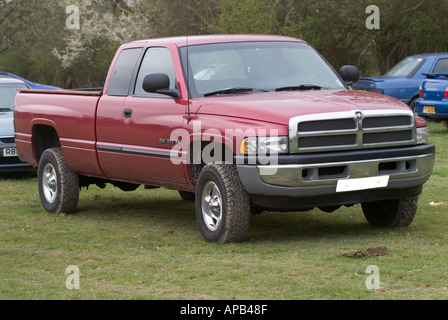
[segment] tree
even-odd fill
[[[60,37],[60,29],[56,27],[62,22],[63,17],[63,13],[54,1],[50,0],[0,0],[0,70],[12,72],[31,80],[46,83],[51,83],[56,82],[57,75],[52,68],[57,64],[56,60],[51,54],[51,47],[57,44]],[[54,26],[52,29],[47,26]]]
[[[219,7],[220,13],[210,21],[204,20],[206,26],[206,30],[210,33],[227,34],[245,33],[250,34],[273,34],[279,32],[279,23],[277,19],[277,3],[270,0],[221,0]]]

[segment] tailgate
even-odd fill
[[[443,99],[445,90],[448,86],[448,79],[427,79],[422,82],[423,96],[425,100],[428,100],[439,101]]]

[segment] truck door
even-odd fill
[[[174,165],[170,158],[171,152],[176,142],[170,140],[171,133],[183,125],[186,106],[179,101],[166,95],[147,93],[142,88],[143,80],[148,74],[165,73],[170,77],[170,89],[174,89],[178,86],[171,54],[168,48],[162,47],[151,47],[146,50],[137,75],[133,92],[125,101],[123,109],[122,135],[123,139],[123,150],[128,174],[132,176],[132,180],[149,185],[152,181],[158,185],[167,186],[181,185],[186,184],[183,165]]]
[[[121,51],[114,65],[106,93],[101,97],[98,105],[96,127],[98,160],[104,175],[110,179],[125,180],[129,180],[129,174],[125,171],[126,166],[122,148],[123,141],[122,137],[123,105],[130,92],[130,85],[137,67],[137,63],[142,52],[143,48],[129,48]]]

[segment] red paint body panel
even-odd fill
[[[29,93],[26,92],[17,94],[16,105],[21,106],[15,110],[15,124],[16,130],[19,134],[17,147],[20,151],[21,157],[32,164],[36,165],[38,161],[30,150],[31,136],[35,127],[40,125],[45,126],[49,126],[55,129],[59,136],[61,145],[68,164],[74,170],[81,173],[96,175],[102,175],[97,159],[95,146],[96,140],[95,128],[96,108],[100,97],[91,95],[75,95],[69,96],[50,93]],[[23,134],[28,135],[28,138],[23,139]]]
[[[319,90],[302,92],[298,91],[286,92],[267,92],[221,97],[222,96],[194,99],[192,112],[200,114],[207,114],[265,121],[278,124],[288,124],[290,118],[297,116],[333,112],[359,110],[363,111],[370,110],[409,110],[409,106],[399,102],[395,99],[387,96],[352,90],[342,91]]]
[[[161,144],[160,139],[170,140],[171,134],[174,130],[183,128],[184,122],[184,116],[186,113],[186,107],[172,99],[162,98],[156,98],[128,97],[125,103],[125,108],[132,110],[132,117],[123,121],[122,135],[123,137],[123,148],[127,149],[138,150],[142,152],[169,154],[173,146],[168,144]],[[126,165],[129,169],[128,174],[132,177],[133,181],[137,181],[141,183],[167,182],[176,183],[186,183],[185,178],[184,167],[180,165],[174,165],[169,157],[154,157],[143,154],[140,155],[134,154],[126,157]]]

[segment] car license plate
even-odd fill
[[[435,107],[433,106],[424,106],[424,111],[422,112],[426,113],[433,114],[437,113],[435,111]]]
[[[3,157],[14,157],[18,156],[16,148],[4,148],[3,151]]]
[[[389,182],[390,176],[380,176],[376,177],[362,178],[356,179],[352,179],[338,180],[336,192],[345,192],[365,190],[381,188],[387,187]]]

